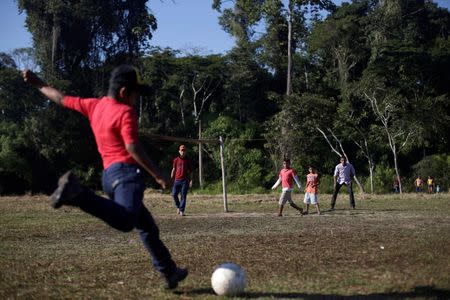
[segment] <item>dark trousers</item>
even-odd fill
[[[334,192],[331,201],[331,208],[334,208],[335,206],[336,199],[339,192],[339,191],[343,185],[346,185],[348,194],[349,194],[349,199],[350,205],[353,209],[355,206],[355,201],[352,187],[352,183],[347,184],[343,183],[336,183],[335,187],[334,188]]]
[[[172,195],[175,205],[180,211],[181,212],[185,212],[187,194],[189,189],[189,181],[188,179],[184,179],[182,180],[175,180],[172,191]],[[178,195],[181,194],[181,196],[179,200]]]
[[[102,181],[104,192],[108,195],[109,199],[104,198],[97,195],[91,191],[87,191],[85,197],[79,201],[79,207],[84,211],[92,215],[101,219],[112,227],[124,232],[128,232],[136,228],[142,241],[152,258],[153,266],[160,272],[164,274],[170,274],[175,270],[176,265],[172,259],[169,251],[160,239],[159,230],[151,214],[143,203],[143,194],[145,187],[140,168],[134,165],[122,163],[115,163],[107,169],[103,171]]]

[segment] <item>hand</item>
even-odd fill
[[[169,180],[168,180],[164,178],[157,178],[156,180],[158,184],[163,188],[161,189],[166,189],[169,184],[170,184]]]
[[[22,76],[25,82],[31,85],[36,87],[40,87],[45,85],[44,81],[37,76],[36,74],[28,69],[24,69],[22,72]]]
[[[193,182],[194,181],[190,180],[189,187],[190,188],[192,188]]]

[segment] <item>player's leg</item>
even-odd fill
[[[123,208],[127,213],[124,221],[117,221],[119,224],[127,222],[137,229],[140,237],[145,247],[151,255],[153,265],[162,275],[165,281],[165,287],[171,289],[176,287],[179,281],[183,280],[187,275],[187,270],[177,268],[171,257],[169,250],[160,239],[159,230],[152,216],[143,203],[143,194],[145,189],[145,185],[139,169],[135,166],[131,165],[125,165],[120,167],[120,172],[112,174],[111,171],[105,179],[106,189],[111,196],[113,201],[108,201]],[[108,183],[112,183],[112,189],[108,189]]]
[[[279,205],[278,214],[279,217],[282,217],[283,215],[283,211],[284,205]]]
[[[71,205],[79,207],[82,210],[102,220],[114,228],[123,231],[129,231],[133,229],[135,225],[135,218],[124,206],[97,195],[94,192],[80,184],[73,174],[68,172],[60,178],[58,189],[51,195],[53,202],[52,204],[56,209],[62,205]],[[106,190],[107,194],[111,195],[108,191],[114,190],[113,183],[120,182],[119,177],[113,177],[117,180],[112,180],[106,185],[110,187]],[[106,181],[104,173],[104,182]],[[111,196],[109,197],[113,199],[115,197]]]
[[[177,209],[177,213],[180,213],[180,203],[178,195],[179,195],[182,187],[182,182],[178,180],[175,180],[173,186],[171,195],[172,195],[174,203]]]
[[[286,200],[292,208],[293,208],[299,211],[302,216],[303,214],[303,209],[299,207],[293,202],[292,197],[292,192],[290,191],[286,191]]]
[[[160,238],[160,231],[151,214],[145,206],[142,206],[139,214],[137,226],[136,227],[140,237],[145,247],[150,254],[152,259],[152,263],[156,270],[160,272],[165,282],[165,288],[172,289],[178,285],[178,282],[184,279],[188,273],[187,269],[178,268],[172,258],[168,249]]]
[[[286,202],[286,192],[288,191],[282,191],[282,192],[279,199],[278,206],[278,215],[280,218],[283,214],[283,209]]]
[[[353,191],[352,187],[352,183],[350,183],[346,185],[347,187],[347,191],[349,195],[349,199],[350,205],[354,210],[355,208],[355,200]]]
[[[290,203],[289,201],[290,206],[299,211],[299,213],[303,215],[303,209],[295,204],[292,200]]]
[[[184,215],[186,204],[187,196],[189,188],[189,181],[190,180],[187,179],[183,180],[181,188],[181,199],[179,208],[180,210],[180,214],[183,215]]]
[[[317,194],[313,193],[311,193],[310,196],[311,200],[311,204],[315,206],[316,208],[317,214],[320,215],[320,213],[321,215],[318,201],[318,197]]]
[[[330,208],[333,210],[334,209],[337,197],[338,194],[340,189],[344,183],[341,184],[337,182],[336,183],[334,187],[333,195],[332,196]]]
[[[305,193],[303,203],[304,201],[304,203],[306,207],[306,212],[305,210],[304,214],[308,214],[309,212],[309,208],[310,200],[309,193]]]
[[[110,200],[102,201],[99,199],[85,205],[85,209],[91,210],[92,214],[94,207],[96,215],[113,227],[123,231],[129,231],[136,227],[139,212],[143,205],[142,200],[145,187],[142,172],[137,166],[123,163],[118,163],[111,166],[103,172],[102,182],[103,188]]]

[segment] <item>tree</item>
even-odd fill
[[[205,131],[205,136],[212,137],[222,136],[225,142],[224,153],[227,169],[227,181],[233,183],[227,187],[237,192],[245,192],[260,191],[266,182],[267,169],[265,165],[265,156],[261,148],[257,147],[258,143],[255,139],[258,139],[260,133],[258,123],[250,122],[243,124],[232,118],[224,116],[220,116],[213,121]],[[218,145],[212,146],[207,145],[206,148],[214,163],[214,168],[209,168],[209,178],[218,178],[220,167],[220,159]]]
[[[117,63],[117,58],[123,62],[136,60],[148,44],[156,27],[156,21],[153,15],[148,12],[146,5],[147,0],[126,1],[118,0],[97,0],[93,1],[79,0],[74,1],[52,0],[18,0],[19,10],[27,12],[26,25],[32,36],[37,59],[43,73],[47,79],[56,78],[70,80],[79,94],[91,95],[95,88],[92,84],[97,82],[93,69],[103,66],[103,62]]]
[[[143,120],[142,127],[155,126],[154,131],[160,131],[176,135],[182,134],[191,137],[196,135],[198,123],[205,113],[217,112],[222,106],[220,95],[222,91],[222,86],[226,72],[226,63],[223,57],[219,55],[201,56],[176,57],[176,52],[168,49],[152,51],[150,56],[143,59],[143,78],[152,85],[154,94],[144,99],[142,116]]]
[[[327,62],[326,67],[333,71],[338,80],[340,89],[343,97],[346,97],[349,82],[359,77],[366,64],[370,54],[370,50],[366,38],[365,26],[368,21],[367,16],[370,11],[373,7],[370,5],[371,1],[358,1],[351,4],[345,3],[322,22],[317,22],[313,28],[312,32],[308,39],[311,51]]]
[[[407,115],[403,115],[402,112],[401,107],[407,103],[406,99],[404,98],[397,92],[380,87],[376,87],[367,89],[364,94],[368,102],[369,101],[375,115],[381,124],[393,156],[395,170],[399,186],[400,193],[402,193],[402,186],[398,163],[398,153],[409,146],[417,139],[418,127]],[[371,79],[371,85],[374,83]]]
[[[328,99],[316,94],[305,94],[301,96],[293,94],[283,104],[283,108],[264,124],[266,133],[264,135],[267,140],[266,147],[271,155],[274,169],[277,169],[284,157],[286,157],[306,163],[314,164],[314,160],[317,162],[321,160],[316,158],[321,147],[318,143],[319,139],[313,138],[317,135],[315,127],[320,126],[329,126],[332,121],[334,106]],[[324,160],[322,156],[322,164]]]
[[[21,124],[26,117],[32,112],[42,107],[42,103],[37,92],[29,88],[24,84],[23,80],[18,71],[14,62],[10,56],[6,55],[8,63],[8,67],[0,61],[0,120],[7,120],[19,124]]]
[[[331,0],[289,0],[286,7],[282,0],[255,0],[251,1],[239,0],[233,0],[234,5],[233,8],[221,9],[224,0],[214,0],[212,7],[222,13],[221,20],[222,27],[228,32],[237,38],[237,43],[238,47],[245,43],[253,42],[261,46],[261,59],[264,64],[274,72],[274,76],[279,79],[279,82],[284,81],[284,92],[289,96],[292,91],[292,57],[298,48],[303,45],[308,34],[308,15],[313,21],[320,17],[319,10],[333,10],[335,7]],[[265,26],[265,31],[260,38],[253,39],[255,34],[255,28],[263,19]],[[278,92],[283,91],[280,85]]]

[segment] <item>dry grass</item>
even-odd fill
[[[160,286],[159,276],[152,268],[148,256],[135,233],[120,233],[75,208],[50,209],[46,196],[0,197],[0,299],[25,299],[59,298],[76,299],[217,299],[210,287],[210,277],[215,266],[226,261],[233,261],[244,267],[248,277],[248,286],[242,298],[272,299],[277,298],[289,299],[350,298],[376,298],[450,299],[450,195],[394,195],[357,197],[357,210],[350,210],[345,194],[340,195],[335,212],[327,211],[329,195],[320,195],[324,215],[318,216],[311,210],[312,214],[302,217],[289,207],[285,208],[285,216],[281,218],[275,216],[278,194],[229,196],[229,213],[224,213],[221,196],[189,195],[187,217],[176,216],[169,194],[147,193],[144,201],[159,224],[161,235],[178,263],[189,268],[190,275],[175,292],[165,292]],[[295,199],[299,203],[301,195],[296,194]]]

